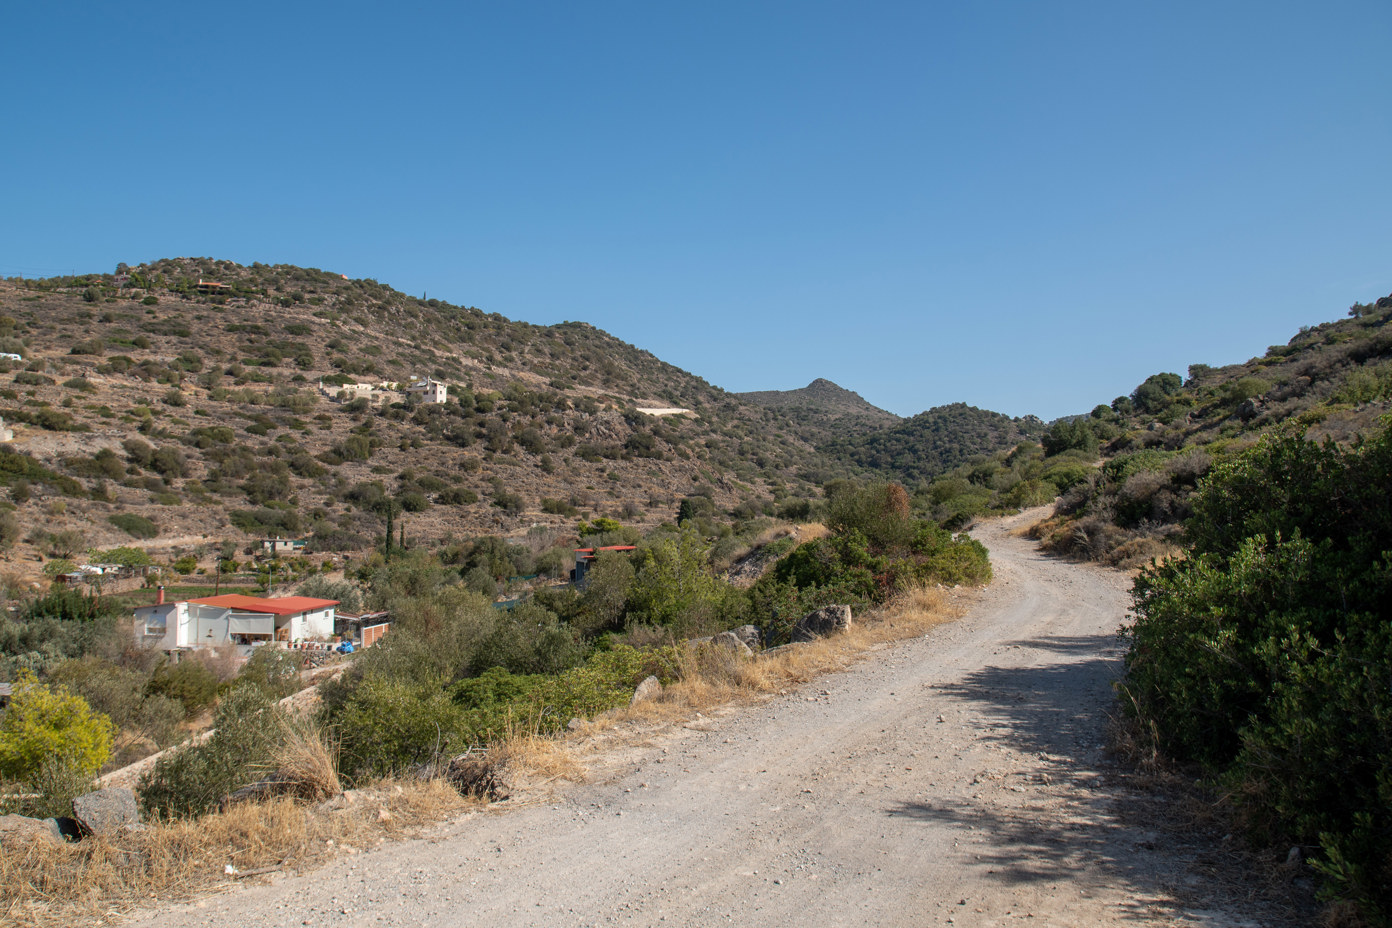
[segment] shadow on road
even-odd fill
[[[1067,882],[1085,893],[1091,881],[1125,888],[1144,900],[1125,909],[1121,919],[1154,922],[1156,900],[1172,898],[1165,887],[1184,873],[1183,861],[1154,859],[1155,835],[1123,825],[1117,814],[1118,791],[1098,775],[1107,766],[1104,743],[1108,712],[1112,710],[1112,683],[1121,672],[1121,648],[1113,635],[1029,639],[1006,642],[1003,647],[1049,652],[1043,666],[987,666],[937,691],[964,703],[983,741],[994,742],[1030,757],[1029,769],[987,769],[979,773],[972,802],[962,805],[910,800],[886,809],[887,814],[953,827],[991,879],[1006,887]],[[1127,796],[1127,801],[1148,802],[1147,798]]]
[[[988,666],[967,675],[961,682],[943,687],[938,691],[967,703],[981,713],[984,740],[1000,742],[1022,752],[1046,753],[1054,763],[1095,765],[1100,761],[1107,714],[1113,705],[1112,684],[1121,672],[1121,649],[1113,636],[1079,636],[1022,640],[1005,643],[1005,647],[1047,651],[1054,655],[1046,665],[1020,667]]]

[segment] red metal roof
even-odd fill
[[[249,612],[254,612],[278,615],[290,615],[337,605],[339,601],[302,597],[260,598],[235,594],[226,594],[218,596],[189,600],[194,603]]]

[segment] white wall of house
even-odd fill
[[[330,607],[282,616],[266,613],[237,610],[184,601],[135,608],[134,629],[136,641],[147,647],[170,650],[183,648],[219,646],[230,642],[231,635],[274,636],[276,628],[288,628],[288,640],[330,640],[333,636],[335,608]]]
[[[328,639],[333,637],[335,609],[330,607],[325,609],[313,610],[297,614],[290,617],[291,629],[291,639]]]
[[[135,640],[145,646],[169,650],[187,645],[188,631],[188,617],[187,602],[169,602],[161,604],[135,608],[134,630]]]

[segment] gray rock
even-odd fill
[[[0,815],[0,846],[9,846],[13,844],[23,844],[38,841],[54,845],[60,844],[63,840],[60,832],[53,820],[39,820],[14,814]]]
[[[736,636],[751,650],[756,650],[761,646],[762,637],[759,629],[753,625],[745,625],[732,629],[730,633]]]
[[[846,631],[851,627],[852,621],[851,609],[849,605],[829,605],[806,615],[796,623],[792,637],[794,642],[808,642]]]
[[[635,690],[630,704],[634,705],[654,698],[661,693],[662,687],[659,680],[654,676],[650,675],[640,682]]]
[[[752,655],[752,649],[734,632],[726,631],[712,637],[709,642],[710,646],[724,648],[734,652],[739,655],[744,656]]]
[[[73,816],[86,834],[110,834],[129,826],[142,824],[137,800],[133,791],[127,788],[111,787],[80,796],[73,800]]]

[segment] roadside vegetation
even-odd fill
[[[180,896],[222,878],[206,862],[221,859],[242,870],[307,864],[322,856],[327,838],[360,846],[473,800],[459,794],[484,789],[476,780],[440,794],[455,757],[479,757],[486,766],[551,765],[564,776],[576,769],[554,738],[645,716],[667,718],[778,690],[840,665],[876,642],[919,633],[949,615],[937,584],[981,584],[991,576],[983,547],[915,516],[902,486],[839,484],[824,502],[828,526],[799,545],[779,526],[764,526],[743,538],[724,534],[692,503],[685,520],[642,535],[615,522],[585,523],[588,544],[636,542],[634,552],[601,552],[584,589],[547,584],[502,605],[473,588],[491,552],[511,571],[508,547],[485,537],[445,549],[381,551],[343,581],[310,580],[325,592],[357,592],[365,607],[392,610],[392,632],[319,690],[320,707],[302,715],[277,703],[302,684],[294,653],[261,648],[234,674],[221,674],[217,656],[139,669],[104,601],[70,591],[34,610],[66,612],[51,620],[68,650],[52,650],[42,681],[25,670],[15,706],[0,716],[0,754],[13,812],[54,814],[89,786],[114,745],[158,705],[174,719],[212,708],[212,735],[162,755],[141,777],[136,791],[151,828],[136,835],[93,839],[8,860],[0,877],[19,891],[11,902],[37,922],[57,922],[96,902],[120,906]],[[765,647],[786,643],[802,610],[826,602],[855,603],[858,620],[849,634],[759,656],[689,639],[754,624]],[[717,561],[769,546],[776,552],[771,568],[750,586],[736,587],[717,574]],[[71,741],[59,771],[33,761],[44,738]],[[651,675],[664,687],[649,703],[630,707],[636,685]],[[335,799],[345,788],[366,799]]]
[[[1288,436],[1263,439],[1254,449],[1214,467],[1192,500],[1186,557],[1148,567],[1134,584],[1135,623],[1123,631],[1130,646],[1121,690],[1124,706],[1157,750],[1178,761],[1197,765],[1253,840],[1264,845],[1298,846],[1327,881],[1325,895],[1354,907],[1371,923],[1392,924],[1392,593],[1387,560],[1392,549],[1392,432],[1347,448]]]

